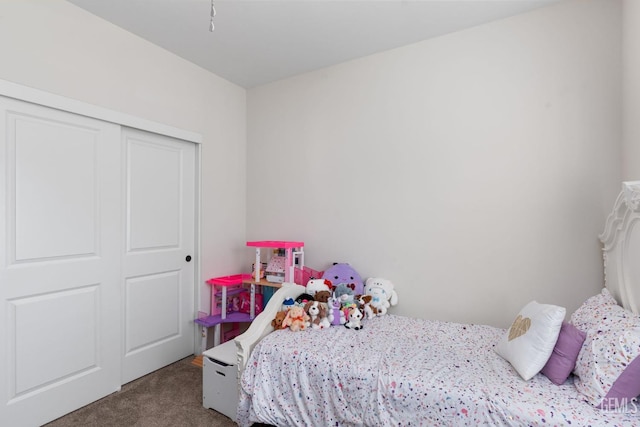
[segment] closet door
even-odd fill
[[[194,353],[194,258],[195,210],[195,144],[138,130],[125,129],[123,135],[125,151],[125,192],[126,196],[125,217],[125,253],[123,261],[124,276],[123,291],[124,304],[123,365],[123,384]]]
[[[121,356],[121,297],[120,293],[122,233],[121,197],[122,193],[120,127],[112,124],[31,104],[0,97],[0,400],[0,426],[40,425],[120,389]]]

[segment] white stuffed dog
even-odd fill
[[[386,314],[389,307],[397,305],[398,297],[393,284],[390,280],[381,278],[368,278],[365,283],[365,295],[369,295],[373,298],[370,303],[372,307],[376,308],[378,312],[377,315],[381,316]]]

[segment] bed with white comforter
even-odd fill
[[[250,426],[254,421],[280,426],[475,426],[482,425],[501,426],[511,425],[629,426],[640,425],[640,414],[631,406],[610,411],[597,409],[587,403],[574,386],[572,376],[564,385],[556,386],[540,373],[528,382],[523,380],[510,365],[492,349],[506,331],[489,326],[451,323],[389,315],[367,320],[362,330],[353,330],[338,326],[323,330],[309,330],[298,332],[287,330],[276,331],[264,337],[253,350],[241,378],[240,397],[237,420],[240,426]]]

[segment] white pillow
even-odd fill
[[[629,402],[633,402],[640,392],[640,317],[618,305],[607,289],[603,288],[601,293],[586,300],[571,316],[571,322],[586,334],[586,339],[579,353],[574,371],[577,376],[574,384],[577,390],[584,395],[591,404],[600,408],[612,410],[619,406],[624,406]]]
[[[566,312],[564,307],[539,303],[532,301],[522,309],[511,326],[495,348],[496,352],[511,364],[521,377],[525,380],[529,380],[542,370],[552,353],[558,337]]]

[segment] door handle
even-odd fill
[[[190,262],[192,258],[190,255],[187,255],[185,259],[187,261],[185,262]]]

